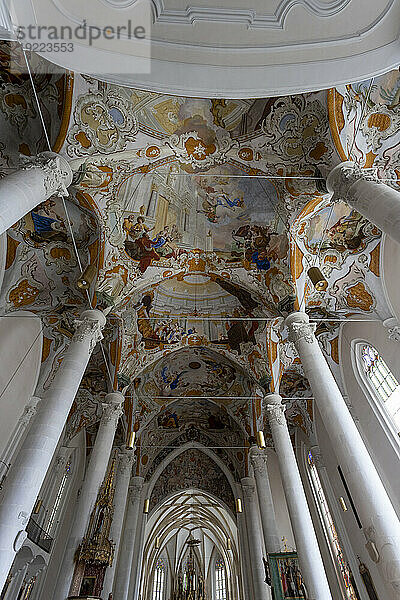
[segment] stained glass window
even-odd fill
[[[57,494],[50,512],[45,528],[46,532],[50,535],[54,533],[54,529],[56,525],[56,518],[59,510],[61,506],[68,478],[70,474],[71,470],[71,462],[72,461],[68,460],[65,466],[64,472],[58,488]]]
[[[215,600],[226,600],[227,596],[226,595],[226,574],[224,561],[222,559],[218,559],[215,564]]]
[[[165,574],[166,570],[164,561],[162,559],[158,559],[156,563],[154,575],[153,586],[153,591],[152,600],[162,600],[164,595],[165,578]]]
[[[351,572],[344,558],[340,543],[332,517],[324,492],[322,488],[321,481],[315,464],[313,455],[310,451],[307,456],[307,461],[309,469],[309,473],[315,499],[316,499],[324,531],[332,557],[335,563],[335,567],[340,580],[340,586],[345,595],[342,597],[348,600],[358,600],[351,582]]]
[[[361,347],[361,356],[363,369],[372,387],[386,412],[395,425],[397,430],[400,430],[400,385],[382,358],[372,346],[366,344]]]

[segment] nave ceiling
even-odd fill
[[[313,427],[311,394],[299,363],[280,326],[283,317],[303,303],[318,324],[317,333],[333,367],[338,369],[338,319],[359,315],[381,320],[391,316],[381,281],[381,231],[341,202],[331,204],[323,180],[331,168],[350,155],[365,167],[372,167],[398,187],[400,96],[398,71],[376,78],[367,97],[370,81],[293,96],[251,100],[197,99],[153,93],[105,83],[84,75],[57,72],[42,59],[31,55],[33,78],[52,147],[70,160],[76,174],[66,203],[68,218],[61,200],[53,197],[8,230],[2,301],[7,313],[24,309],[42,317],[44,338],[40,390],[49,386],[74,328],[74,318],[88,305],[111,309],[103,342],[105,359],[100,348],[95,352],[71,413],[69,435],[99,420],[101,399],[111,386],[128,387],[122,436],[133,428],[138,432],[137,474],[151,473],[159,455],[154,446],[181,444],[199,438],[206,447],[219,438],[225,463],[231,464],[236,478],[246,472],[248,438],[263,424],[260,400],[263,390],[278,389],[287,400],[287,413],[292,430],[299,425],[308,435]],[[18,165],[19,155],[30,155],[48,149],[28,76],[6,68],[11,46],[2,43],[0,56],[3,70],[0,98],[2,131],[1,170],[4,174]],[[308,267],[318,264],[329,284],[324,292],[315,291],[307,277]],[[95,275],[87,294],[76,286],[80,273],[79,261],[94,268]],[[11,45],[13,65],[23,60],[17,46]],[[230,451],[231,435],[244,452]],[[71,238],[68,217],[78,249],[79,262]],[[133,415],[133,397],[139,402]]]

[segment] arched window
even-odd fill
[[[335,568],[338,578],[339,584],[343,594],[343,598],[347,600],[358,600],[351,581],[351,572],[344,558],[343,553],[326,497],[322,487],[320,478],[314,460],[312,453],[308,451],[307,458],[308,474],[321,522]]]
[[[375,400],[377,399],[386,419],[398,433],[400,430],[400,385],[385,362],[374,347],[365,343],[358,346],[359,356],[366,382]]]
[[[226,573],[224,561],[220,557],[215,563],[215,600],[227,600],[226,587]]]
[[[61,480],[58,485],[57,493],[48,516],[47,521],[44,528],[48,535],[54,535],[57,523],[56,519],[61,508],[64,498],[68,479],[70,475],[71,471],[71,460],[68,460],[65,466],[63,474]]]
[[[152,600],[163,600],[164,595],[166,567],[163,559],[158,559],[156,563],[153,582],[153,589]]]

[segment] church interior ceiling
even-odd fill
[[[331,203],[324,179],[332,167],[350,156],[365,168],[376,167],[380,176],[399,188],[400,77],[397,71],[360,83],[294,96],[250,100],[196,99],[146,92],[105,83],[88,76],[56,70],[34,54],[30,59],[34,84],[51,147],[70,160],[75,176],[66,201],[53,197],[34,209],[7,232],[6,270],[1,294],[6,313],[25,309],[42,317],[44,338],[40,389],[49,385],[74,329],[74,320],[87,305],[110,310],[102,348],[93,357],[71,413],[68,436],[99,421],[102,396],[113,387],[127,388],[124,429],[138,431],[138,474],[147,473],[158,456],[154,442],[187,443],[191,439],[219,440],[228,447],[231,434],[244,451],[220,450],[236,475],[246,471],[248,440],[262,422],[261,391],[279,389],[285,399],[290,425],[312,432],[312,406],[310,389],[293,350],[279,327],[287,313],[303,305],[318,325],[316,331],[333,368],[338,368],[338,320],[357,314],[382,319],[391,317],[380,279],[381,231],[343,203]],[[48,149],[32,84],[21,62],[24,58],[15,44],[0,44],[1,79],[0,92],[0,172],[5,175],[28,156]],[[307,276],[308,267],[318,265],[327,281],[326,291],[315,291]],[[94,275],[88,291],[76,287],[81,270],[91,264]]]

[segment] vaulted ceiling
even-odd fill
[[[65,207],[56,197],[32,211],[58,225],[38,230],[32,212],[9,230],[2,302],[7,311],[26,309],[41,315],[44,325],[43,365],[40,386],[47,388],[73,331],[76,314],[88,305],[111,308],[102,348],[94,355],[72,411],[68,435],[99,420],[98,402],[112,386],[128,387],[122,435],[132,428],[139,431],[137,474],[151,474],[165,458],[159,447],[174,447],[191,442],[218,445],[222,459],[236,478],[246,473],[246,446],[257,427],[264,427],[260,399],[264,390],[280,388],[287,404],[289,423],[311,433],[312,405],[307,381],[280,325],[285,314],[303,304],[318,323],[317,332],[333,368],[338,368],[338,319],[351,315],[390,316],[379,273],[381,232],[342,203],[330,205],[323,178],[335,164],[350,155],[366,168],[373,165],[397,186],[398,177],[400,87],[397,71],[376,79],[331,90],[253,100],[198,99],[153,93],[105,83],[95,78],[58,70],[35,55],[30,56],[34,85],[40,99],[40,109],[52,147],[71,160],[76,175]],[[4,74],[0,94],[1,120],[4,136],[0,149],[3,174],[18,165],[18,154],[34,154],[46,148],[39,112],[19,47],[2,45],[0,56]],[[307,276],[308,267],[318,263],[329,283],[326,292],[315,291]],[[76,286],[82,266],[92,265],[94,277],[87,294]],[[69,218],[78,250],[79,262],[69,232]]]

